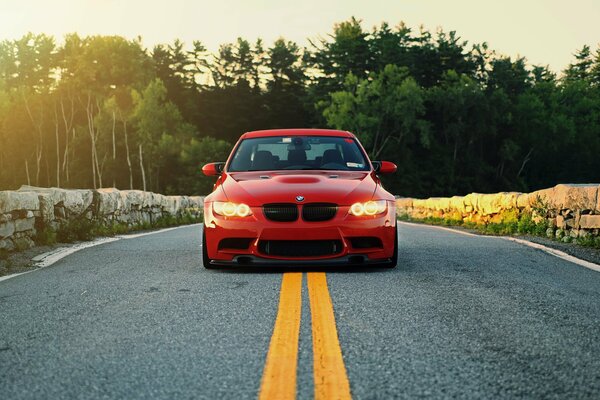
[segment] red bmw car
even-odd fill
[[[230,266],[301,266],[310,265],[325,266],[374,265],[393,268],[397,265],[398,245],[394,196],[383,189],[378,174],[395,173],[397,165],[384,161],[370,161],[355,135],[345,131],[313,129],[287,129],[248,132],[241,136],[226,163],[218,162],[205,165],[202,169],[205,175],[218,177],[212,193],[204,201],[203,263],[206,268]]]

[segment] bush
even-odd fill
[[[56,243],[57,239],[57,232],[50,227],[45,227],[41,229],[38,229],[34,240],[37,245],[52,245]]]
[[[94,236],[94,230],[98,228],[95,222],[91,221],[86,218],[77,218],[79,219],[70,220],[65,223],[61,224],[56,234],[58,242],[70,243],[76,241],[80,241],[91,240]]]

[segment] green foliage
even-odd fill
[[[97,223],[86,218],[82,217],[77,219],[69,220],[67,222],[60,225],[56,233],[56,239],[58,242],[69,243],[77,241],[88,241],[94,238],[94,233],[98,228]]]
[[[52,245],[56,243],[57,239],[57,232],[49,227],[45,227],[42,229],[37,230],[34,240],[37,245]]]
[[[546,236],[546,231],[548,224],[545,219],[538,223],[534,222],[531,213],[524,212],[520,214],[517,210],[505,210],[495,216],[492,221],[485,223],[477,223],[472,221],[464,220],[459,213],[448,215],[442,218],[438,217],[430,217],[414,219],[405,214],[397,217],[402,221],[412,221],[435,225],[448,226],[456,226],[479,231],[484,234],[497,235],[504,235],[527,234],[539,236]]]
[[[597,236],[595,237],[591,235],[587,235],[587,236],[576,238],[576,243],[582,246],[587,247],[597,248],[600,249],[600,237]]]
[[[146,49],[140,39],[130,40],[117,36],[80,36],[72,33],[59,42],[49,35],[29,33],[18,39],[0,41],[0,189],[12,189],[24,184],[51,187],[116,187],[124,189],[145,189],[163,193],[207,194],[215,180],[201,176],[199,169],[204,162],[223,161],[240,134],[253,129],[304,127],[328,127],[351,130],[359,136],[372,159],[387,159],[398,164],[398,174],[382,177],[387,189],[403,196],[444,196],[471,192],[526,191],[565,182],[595,182],[600,181],[600,51],[584,45],[559,77],[545,66],[527,65],[525,58],[500,57],[485,44],[469,44],[453,31],[410,30],[404,22],[392,27],[386,23],[372,29],[365,29],[360,19],[354,18],[335,24],[331,32],[309,41],[308,49],[281,38],[267,46],[260,39],[253,43],[243,38],[222,45],[213,55],[197,40],[188,45],[178,40]]]
[[[137,231],[166,228],[176,226],[192,224],[202,222],[202,216],[196,217],[189,212],[176,216],[166,215],[150,222],[142,222],[132,225],[122,222],[103,222],[81,218],[67,221],[66,223],[61,224],[56,232],[49,228],[46,228],[38,233],[35,241],[39,244],[43,244],[50,245],[58,242],[65,243],[70,243],[78,241],[88,241],[96,237],[101,237],[119,235]]]

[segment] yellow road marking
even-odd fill
[[[315,400],[335,400],[351,399],[350,387],[338,338],[333,307],[327,286],[326,274],[322,272],[312,272],[307,274],[312,323],[313,345]]]
[[[278,312],[263,373],[258,399],[265,400],[275,399],[279,400],[296,399],[296,375],[297,365],[299,332],[301,316],[301,301],[302,273],[284,273],[281,288]]]

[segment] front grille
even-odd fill
[[[248,249],[253,239],[251,238],[225,238],[220,241],[218,245],[218,250],[229,249]]]
[[[272,203],[270,204],[265,204],[263,207],[263,212],[266,218],[273,221],[282,222],[289,222],[294,221],[298,219],[298,208],[295,204],[289,203]]]
[[[343,247],[341,240],[304,240],[300,241],[290,240],[260,240],[258,246],[259,251],[264,254],[273,256],[292,257],[315,257],[333,255],[340,253]]]
[[[310,203],[303,206],[302,211],[302,218],[306,221],[313,222],[332,220],[337,212],[338,208],[336,204],[328,203]]]

